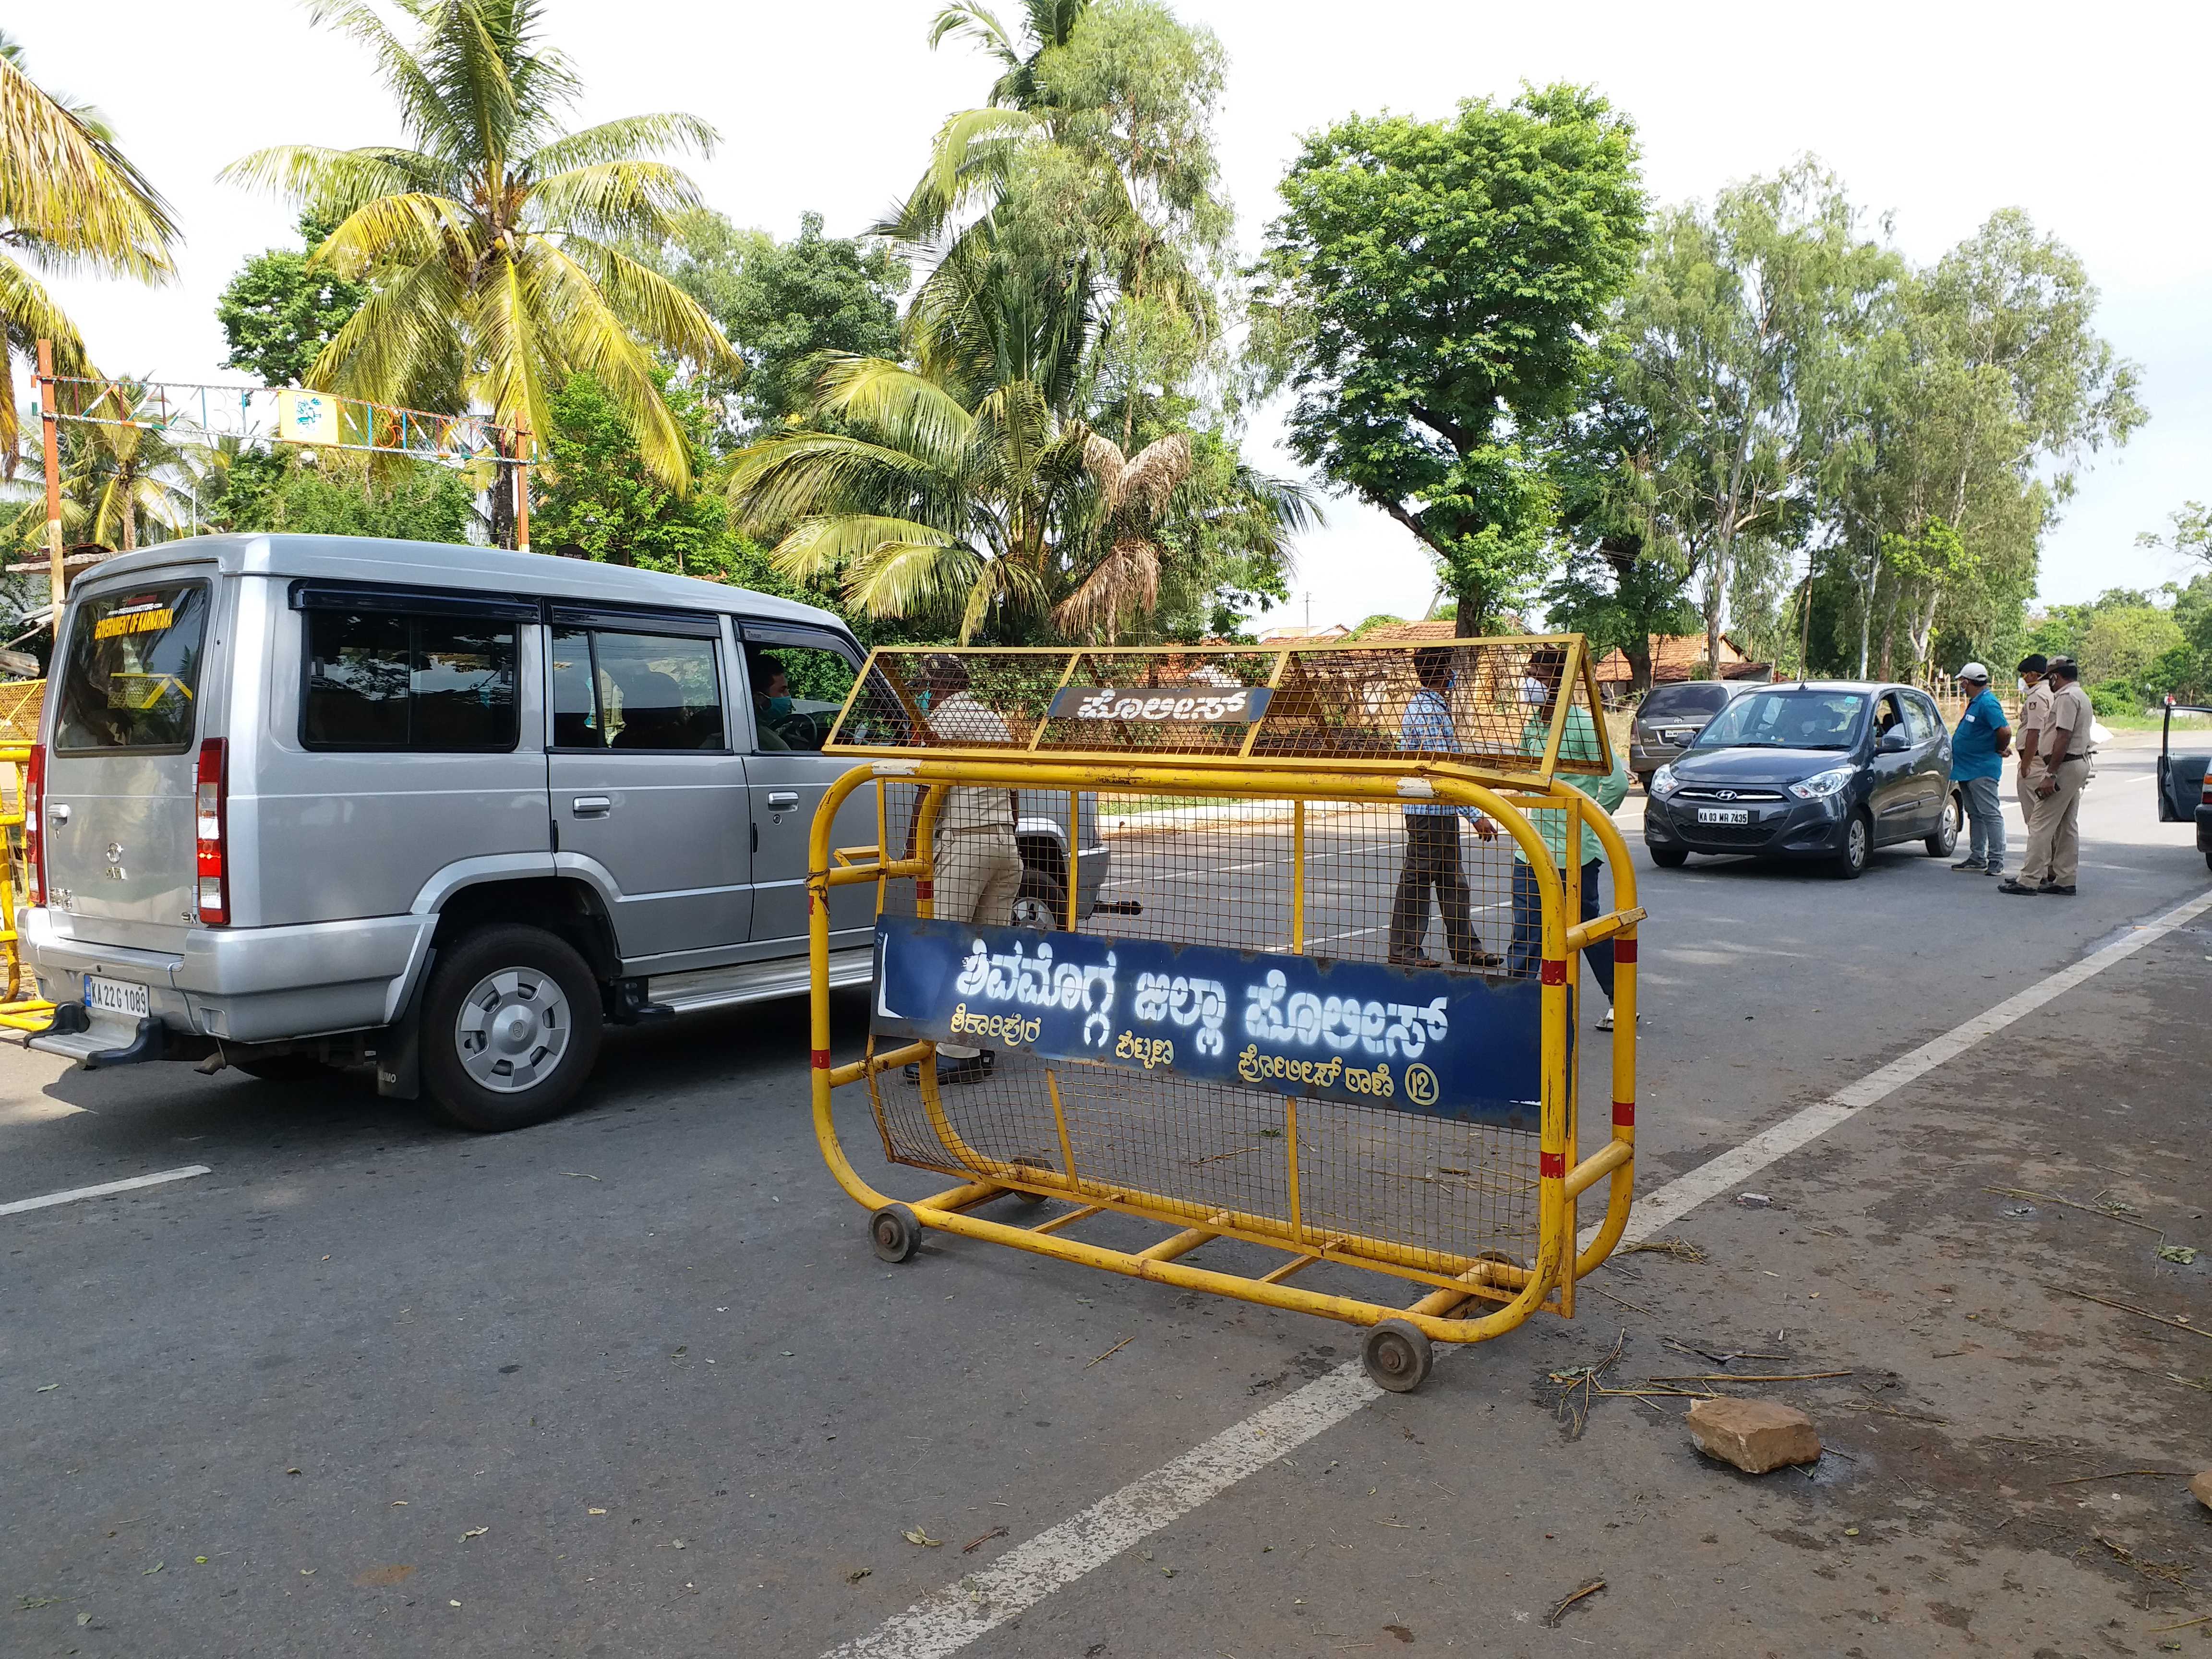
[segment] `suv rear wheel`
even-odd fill
[[[1067,902],[1064,886],[1053,874],[1031,867],[1026,870],[1012,908],[1012,921],[1014,927],[1049,931],[1063,930],[1066,925]]]
[[[424,1083],[447,1115],[465,1128],[495,1133],[544,1121],[568,1106],[592,1070],[600,1045],[603,1024],[599,989],[583,958],[565,941],[541,928],[501,923],[469,934],[440,957],[424,999],[421,1038]]]

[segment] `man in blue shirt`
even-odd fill
[[[1406,845],[1389,922],[1389,959],[1395,966],[1431,969],[1439,964],[1420,953],[1433,889],[1452,963],[1462,968],[1486,969],[1498,966],[1503,958],[1484,949],[1471,924],[1471,893],[1461,859],[1459,818],[1468,817],[1485,841],[1496,837],[1497,825],[1475,809],[1425,801],[1405,808]],[[1431,646],[1414,652],[1413,666],[1419,686],[1409,701],[1401,724],[1401,750],[1432,753],[1463,752],[1448,701],[1454,676],[1452,649]]]
[[[1954,734],[1951,775],[1963,795],[1972,829],[1968,854],[1951,867],[1955,871],[1996,876],[2002,874],[2007,836],[2001,808],[1999,787],[2002,759],[2009,746],[2011,728],[2000,702],[1989,689],[1990,672],[1980,662],[1967,662],[1956,676],[1969,701]]]

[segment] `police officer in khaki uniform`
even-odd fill
[[[933,866],[933,914],[938,919],[998,927],[1010,926],[1024,872],[1016,835],[1015,795],[1005,787],[949,787],[936,821]],[[1012,736],[1004,719],[972,694],[966,662],[948,652],[924,659],[921,688],[927,694],[927,722],[939,743],[987,749],[1012,746]],[[938,1059],[953,1063],[939,1072],[939,1083],[978,1084],[994,1069],[994,1051],[961,1044],[939,1043]],[[904,1068],[908,1081],[918,1081],[918,1065]]]
[[[2079,852],[2078,817],[2080,793],[2094,773],[2094,718],[2089,698],[2078,684],[2078,666],[2069,656],[2051,658],[2046,668],[2051,689],[2048,724],[2035,738],[2036,763],[2031,789],[2036,809],[2031,821],[2027,852],[2018,878],[2002,883],[1998,890],[2019,895],[2075,896]],[[2030,767],[2023,749],[2023,772]]]
[[[2051,690],[2046,682],[2047,658],[2039,652],[2025,657],[2018,665],[2020,689],[2022,695],[2017,732],[2016,797],[2025,824],[2032,830],[2039,800],[2033,788],[2042,772],[2041,750],[2050,724]]]

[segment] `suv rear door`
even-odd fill
[[[714,613],[635,611],[556,604],[550,607],[549,685],[552,720],[548,773],[557,859],[588,860],[613,888],[611,904],[619,951],[632,973],[659,974],[719,965],[738,954],[750,933],[752,900],[745,763],[735,745],[722,617]]]
[[[216,614],[224,587],[211,564],[150,574],[79,598],[70,605],[50,730],[45,826],[49,906],[71,920],[59,926],[75,938],[131,947],[176,951],[198,917],[194,808],[201,708],[213,697],[220,675],[206,672],[217,630]]]

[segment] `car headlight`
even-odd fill
[[[1671,796],[1680,786],[1671,764],[1660,766],[1653,774],[1649,793],[1653,798],[1663,799]]]
[[[1843,792],[1853,780],[1856,768],[1846,766],[1826,770],[1787,786],[1788,793],[1800,799],[1818,800],[1829,799]]]

